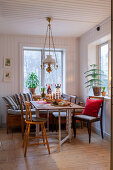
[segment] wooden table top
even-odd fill
[[[73,103],[70,104],[72,105],[66,106],[61,106],[57,105],[59,106],[55,105],[57,106],[53,105],[46,103],[48,104],[39,104],[38,101],[31,101],[31,104],[38,110],[62,110],[67,109],[65,110],[70,109],[83,109],[85,108],[81,106]]]

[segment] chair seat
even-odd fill
[[[66,112],[60,112],[60,117],[66,117]],[[53,112],[54,117],[58,117],[59,116],[59,112]]]
[[[97,119],[97,117],[90,116],[86,115],[76,115],[73,117],[81,119],[92,120]]]

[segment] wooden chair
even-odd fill
[[[21,115],[21,125],[22,139],[24,137],[25,123],[25,115],[26,111],[24,107],[23,109],[23,99],[21,93],[20,96],[20,101]],[[35,109],[31,109],[32,117],[36,117],[36,110]]]
[[[89,144],[91,141],[91,123],[95,122],[100,121],[101,135],[103,140],[103,121],[102,123],[103,117],[103,106],[104,98],[102,97],[89,96],[89,99],[102,99],[103,101],[100,108],[101,109],[100,113],[101,114],[97,116],[99,117],[87,116],[89,115],[84,115],[80,114],[82,115],[77,115],[73,116],[73,123],[74,137],[76,137],[76,121],[78,120],[84,122],[88,123],[87,124],[88,131],[89,137]]]
[[[45,126],[44,124],[46,123],[46,120],[39,117],[34,117],[33,119],[31,112],[31,104],[30,102],[26,102],[26,118],[25,120],[26,128],[24,137],[23,146],[25,150],[24,151],[24,157],[26,157],[26,154],[29,140],[30,126],[34,124],[34,125],[38,125],[37,124],[41,126],[42,136],[43,137],[32,137],[34,138],[32,139],[37,138],[43,139],[43,142],[39,143],[41,142],[29,144],[30,145],[36,145],[45,144],[43,145],[47,144],[48,153],[50,154],[50,150],[48,142],[47,137]]]
[[[24,132],[25,120],[23,110],[23,106],[22,99],[22,95],[20,95],[20,101],[21,113],[21,126],[22,138],[24,137]]]

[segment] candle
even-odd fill
[[[49,92],[49,99],[51,99],[51,94]]]
[[[56,88],[55,90],[55,100],[56,98]]]
[[[58,93],[58,100],[59,98],[59,91]]]
[[[52,93],[52,100],[53,98],[53,91]]]

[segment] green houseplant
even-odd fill
[[[101,92],[103,97],[104,95],[105,97],[106,93],[105,91],[106,87],[102,87],[102,92]]]
[[[36,74],[32,72],[29,76],[26,82],[26,86],[27,86],[32,94],[35,94],[35,90],[39,84],[39,80]]]
[[[83,74],[85,74],[85,78],[89,78],[88,79],[85,83],[87,88],[88,87],[93,89],[93,92],[95,96],[100,96],[101,92],[101,87],[103,84],[103,82],[99,77],[105,74],[104,73],[100,68],[99,70],[98,65],[94,64],[93,64],[89,66],[92,68],[90,69]]]

